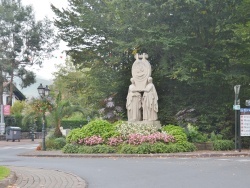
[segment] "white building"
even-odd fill
[[[8,102],[10,99],[10,82],[4,82],[3,85],[3,90],[4,88],[3,95],[3,105],[9,104],[8,103]],[[18,90],[16,86],[12,83],[13,87],[12,106],[16,100],[21,100],[21,101],[26,99],[26,98],[23,93],[19,90]]]

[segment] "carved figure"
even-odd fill
[[[135,59],[136,59],[132,66],[132,76],[135,82],[136,88],[138,90],[143,90],[146,86],[148,77],[151,76],[151,66],[147,59],[148,57],[148,55],[144,53],[141,55],[137,54],[135,55]]]
[[[145,89],[144,90],[143,98],[142,102],[143,112],[143,120],[146,121],[154,121],[158,119],[157,112],[158,114],[158,97],[154,84],[152,82],[152,77],[149,77],[148,79],[148,83]]]
[[[129,87],[127,98],[126,106],[127,110],[128,121],[140,121],[141,119],[141,95],[136,89],[135,82],[133,78],[131,78],[130,81],[131,81],[131,85]]]

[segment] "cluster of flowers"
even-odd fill
[[[85,139],[80,139],[78,140],[78,144],[83,144],[88,145],[90,146],[104,143],[104,139],[99,136],[95,136],[94,134],[94,136],[83,138]]]
[[[107,144],[111,146],[116,146],[124,142],[125,141],[121,138],[123,137],[111,137],[110,139],[109,137]]]
[[[128,135],[132,134],[149,135],[157,132],[157,130],[156,126],[143,124],[134,124],[124,123],[122,124],[117,126],[117,129],[118,131],[124,138],[130,136]]]
[[[130,134],[128,137],[127,143],[134,145],[139,145],[143,143],[147,142],[152,144],[158,141],[165,142],[163,143],[175,142],[175,140],[173,136],[171,135],[169,135],[165,133],[156,132],[158,133],[154,133],[149,135],[133,134]]]
[[[94,136],[83,138],[85,139],[80,139],[78,140],[78,144],[82,144],[91,146],[105,143],[107,144],[111,146],[116,146],[123,143],[127,143],[133,145],[139,145],[146,142],[149,143],[153,144],[157,142],[165,142],[163,143],[175,142],[175,140],[173,136],[168,134],[164,132],[154,132],[156,133],[146,135],[135,133],[130,134],[126,137],[120,137],[122,136],[116,137],[115,137],[107,138],[109,139],[105,142],[105,141],[102,137],[94,135]]]

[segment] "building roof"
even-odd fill
[[[13,92],[16,98],[16,99],[21,100],[21,101],[26,99],[25,95],[19,90],[17,88],[15,85],[15,84],[12,83],[13,87]],[[9,89],[8,85],[9,86],[11,82],[10,81],[8,82],[4,82],[3,85],[4,88],[8,87],[8,91]]]

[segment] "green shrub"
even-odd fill
[[[220,151],[227,150],[232,150],[234,147],[234,142],[231,140],[217,140],[213,141],[213,146],[214,150]]]
[[[205,135],[198,131],[198,127],[194,126],[195,125],[188,124],[187,128],[187,132],[186,132],[188,140],[188,141],[193,143],[198,142],[207,142],[208,140],[208,139],[207,135]]]
[[[93,121],[92,121],[86,125],[82,128],[87,137],[90,137],[96,135],[96,136],[98,135],[105,139],[106,139],[112,135],[106,133],[113,132],[114,134],[115,130],[115,126],[108,122],[109,121],[103,120],[98,119]]]
[[[211,141],[222,140],[223,138],[224,137],[220,134],[215,134],[213,131],[210,135],[210,139]]]
[[[62,152],[65,153],[78,153],[78,150],[80,146],[76,144],[68,143],[70,144],[66,144],[62,149]]]
[[[61,126],[65,129],[71,129],[80,128],[88,124],[88,121],[86,120],[71,120],[63,119],[61,122]]]
[[[45,141],[46,149],[49,150],[53,150],[55,147],[54,139],[48,139]]]
[[[86,132],[81,128],[77,128],[72,130],[69,132],[69,133],[66,138],[66,142],[69,143],[78,143],[76,142],[80,139],[82,139],[86,137]]]
[[[159,142],[152,144],[148,143],[144,143],[140,145],[136,146],[127,144],[123,144],[119,150],[119,153],[130,154],[142,154],[159,153],[167,153],[186,152],[190,152],[195,150],[196,149],[194,145],[193,144],[188,142],[174,143],[165,144],[161,142]]]
[[[180,152],[191,152],[196,150],[197,149],[194,144],[186,141],[181,141],[183,142],[178,142],[177,145],[179,149],[180,147]]]
[[[162,130],[167,132],[169,134],[173,136],[174,136],[174,137],[176,141],[176,142],[180,142],[187,141],[187,136],[183,128],[179,126],[171,125],[167,125],[163,127]]]
[[[65,153],[80,153],[87,154],[96,153],[94,154],[103,153],[115,153],[116,151],[117,150],[113,147],[107,145],[103,145],[87,146],[84,145],[78,146],[74,144],[68,144],[66,145],[65,145],[62,151]]]
[[[120,153],[127,154],[137,154],[137,146],[126,144],[122,144],[118,152]]]
[[[152,145],[154,144],[147,143],[143,143],[137,146],[137,154],[148,154],[153,153],[152,150]]]
[[[54,140],[56,149],[62,149],[66,144],[66,138],[64,137],[61,137],[57,138]]]
[[[59,150],[63,148],[66,144],[66,139],[63,137],[59,137],[61,138],[56,138],[46,139],[45,145],[46,145],[47,150]]]
[[[92,147],[93,151],[93,153],[115,153],[116,152],[115,148],[107,145],[96,145]]]

